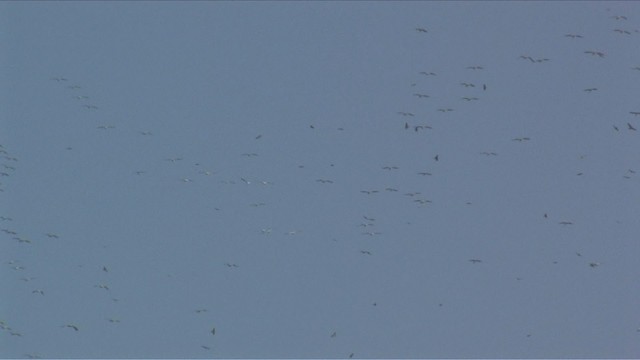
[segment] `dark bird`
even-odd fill
[[[423,71],[419,73],[426,76],[437,76],[437,74],[433,72],[429,72]]]
[[[583,36],[582,35],[574,34],[566,34],[565,37],[574,38],[572,39],[579,38],[583,38]]]
[[[570,225],[574,224],[570,221],[561,221],[563,222],[559,222],[558,224],[565,225]]]
[[[630,112],[629,113],[635,116],[640,116],[640,111],[632,111]]]
[[[406,121],[405,123],[405,127],[403,128],[408,129],[409,127],[409,125]]]
[[[459,84],[465,87],[474,87],[476,86],[472,83],[469,83],[463,82]]]
[[[428,32],[427,29],[420,27],[418,27],[414,29],[418,32],[426,33]]]
[[[628,127],[629,130],[636,131],[636,127],[635,129],[630,123],[627,123]]]
[[[370,251],[364,250],[359,251],[363,254],[369,255],[373,255],[372,254]]]
[[[592,262],[588,265],[593,268],[594,268],[600,265],[600,263],[596,262]]]
[[[482,263],[482,260],[478,259],[469,259],[468,261],[475,264],[476,263]]]
[[[216,330],[214,326],[210,332],[212,335],[215,335]]]
[[[60,327],[66,327],[74,329],[75,331],[79,331],[79,329],[76,325],[72,324],[67,324]]]
[[[439,161],[439,155],[436,155],[434,158],[435,161]]]
[[[631,33],[629,31],[620,29],[615,29],[612,31],[617,32],[621,34],[624,34],[631,35]]]
[[[535,61],[531,56],[524,55],[519,56],[520,59],[523,59],[528,60],[532,62],[536,62]]]
[[[596,91],[599,89],[595,88],[587,88],[582,91],[589,92]]]
[[[337,334],[335,331],[331,334],[331,338],[335,338]]]
[[[601,58],[605,57],[605,55],[604,53],[599,51],[594,51],[590,50],[588,51],[584,51],[584,53],[589,54],[595,56],[601,57]]]
[[[483,90],[486,91],[487,89],[487,88],[486,84],[483,84]]]

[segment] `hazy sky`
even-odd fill
[[[91,358],[347,358],[496,358],[640,357],[640,241],[640,61],[640,2],[207,2],[0,2],[0,74],[2,83],[0,123],[0,279],[4,285],[0,302],[0,357]]]

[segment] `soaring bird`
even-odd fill
[[[482,260],[478,259],[469,259],[468,261],[475,264],[476,263],[482,263]]]
[[[418,27],[414,29],[418,32],[426,33],[428,32],[427,29],[420,27]]]
[[[619,15],[615,15],[610,18],[612,18],[616,20],[627,20],[627,18],[628,17]]]
[[[606,56],[605,55],[604,53],[599,51],[594,51],[590,50],[588,51],[584,51],[584,53],[589,54],[594,56],[598,56],[602,58]]]
[[[629,130],[636,131],[637,129],[633,127],[630,123],[627,123],[628,127]]]
[[[79,331],[79,329],[76,325],[72,324],[67,324],[60,327],[66,327],[74,329],[75,331]]]

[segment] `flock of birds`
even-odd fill
[[[12,225],[14,219],[10,212],[11,207],[5,204],[0,220],[3,241],[14,241],[25,247],[13,255],[17,258],[3,261],[28,288],[33,296],[47,297],[49,284],[37,282],[39,275],[28,272],[29,265],[19,260],[23,252],[29,252],[41,242],[47,240],[64,242],[64,234],[51,231],[40,234],[31,234],[19,230]],[[217,171],[204,167],[201,161],[180,156],[158,157],[158,161],[168,166],[190,161],[192,172],[174,176],[176,183],[196,183],[204,179],[216,178],[219,185],[256,186],[268,189],[279,185],[270,179],[254,178],[240,174],[221,180]],[[459,81],[460,94],[457,99],[450,99],[449,103],[456,101],[462,106],[473,106],[473,103],[482,101],[483,95],[491,92],[493,87],[491,76],[483,76],[484,65],[473,64],[460,71],[474,72],[473,80]],[[374,197],[384,193],[398,193],[418,208],[439,206],[436,202],[425,195],[428,187],[416,189],[402,189],[398,186],[391,185],[384,187],[359,189],[360,197]],[[85,92],[85,88],[64,76],[55,76],[48,81],[59,85],[59,90],[68,92],[78,106],[88,112],[100,113],[104,106],[94,102],[92,96]],[[438,125],[424,120],[430,118],[413,109],[402,109],[395,112],[398,123],[398,130],[418,134],[438,131]],[[0,176],[8,181],[14,177],[19,178],[19,156],[0,143],[1,167]],[[385,236],[391,228],[379,232],[376,218],[368,214],[359,214],[353,218],[353,226],[359,229],[360,236],[376,238]],[[420,87],[431,78],[441,76],[437,71],[428,69],[418,71],[416,80],[410,84],[410,96],[421,102],[430,102],[434,97]],[[430,169],[420,168],[402,176],[425,177],[440,176],[436,164],[447,160],[447,154],[433,153],[429,156],[431,162]],[[112,284],[107,280],[112,264],[96,265],[107,278],[95,282],[94,287],[115,302],[126,306],[125,301],[112,296]],[[630,118],[612,123],[612,131],[637,132],[636,118],[640,115],[640,109],[630,108],[628,112]],[[200,344],[202,351],[211,352],[215,351],[216,328],[213,319],[207,319],[208,325],[201,330],[210,337],[210,341]],[[17,328],[6,320],[0,320],[0,327],[7,336],[17,338],[29,336],[29,330]],[[544,211],[538,215],[546,221],[552,221],[562,226],[574,226],[574,220],[553,217]],[[336,178],[318,177],[309,181],[319,186],[340,186],[341,180]],[[513,57],[534,64],[541,64],[555,60],[523,54]],[[57,325],[62,329],[74,333],[83,331],[83,326],[76,320]],[[374,257],[377,253],[373,246],[362,245],[353,256]],[[96,131],[115,131],[121,128],[120,124],[106,122],[95,124]],[[394,164],[380,164],[381,177],[401,171],[400,167]],[[236,155],[239,161],[260,161],[260,152],[247,152]],[[219,262],[220,268],[232,271],[241,271],[243,267],[233,260]],[[456,106],[434,104],[430,110],[445,114],[459,110]],[[583,55],[606,59],[607,55],[603,50],[584,48]],[[252,208],[265,207],[275,212],[279,206],[263,201],[256,201],[246,205]],[[509,139],[515,145],[535,141],[529,135],[516,135]],[[155,176],[153,172],[146,169],[130,169],[131,175],[142,178]],[[588,35],[571,33],[558,35],[566,37],[568,41],[588,41]],[[485,259],[478,257],[459,259],[471,265],[485,266]],[[284,236],[299,236],[304,230],[287,228],[278,232]],[[274,234],[274,227],[261,227],[255,232],[265,237]],[[635,36],[638,31],[615,27],[614,32],[626,36]],[[104,313],[104,320],[113,325],[121,324],[121,319]],[[430,29],[416,26],[415,31],[419,36],[431,36]],[[500,156],[495,150],[480,150],[477,154],[489,157]],[[596,259],[585,260],[584,265],[594,269],[602,264]],[[156,130],[136,131],[139,136],[154,138]],[[191,311],[199,316],[207,316],[209,308],[198,308]],[[637,172],[630,167],[623,176],[630,180]],[[610,18],[620,23],[628,20],[625,16],[617,15]],[[251,137],[256,141],[265,141],[265,134],[256,134]],[[332,330],[326,335],[332,339],[338,337],[340,331]],[[0,184],[0,192],[10,191],[7,184],[3,180]],[[592,93],[599,91],[597,87],[589,87],[582,91]],[[640,66],[630,65],[629,72],[640,71]],[[309,124],[310,131],[315,131],[320,124]],[[224,206],[215,206],[215,211],[225,211]],[[352,359],[356,353],[350,352],[344,356]],[[30,353],[24,356],[35,358],[41,355]],[[372,306],[378,306],[379,301],[371,299]],[[75,151],[74,147],[66,146],[65,151]],[[582,252],[575,251],[576,256],[582,258]],[[305,165],[298,165],[298,169],[304,169]],[[443,302],[439,302],[438,306],[443,307]],[[337,130],[345,132],[345,127]],[[324,189],[314,189],[319,193]]]

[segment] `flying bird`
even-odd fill
[[[216,330],[214,326],[210,332],[212,335],[215,335]]]
[[[630,123],[627,123],[628,127],[629,130],[636,131],[636,127],[635,129]]]
[[[617,32],[621,34],[624,34],[631,35],[631,33],[629,31],[620,29],[615,29],[612,31]]]
[[[418,32],[426,33],[428,32],[427,29],[420,27],[418,27],[414,29]]]
[[[478,259],[469,259],[468,261],[474,264],[478,263],[482,263],[482,260]]]
[[[589,54],[594,56],[598,56],[602,58],[606,56],[605,55],[603,52],[598,51],[588,50],[589,51],[584,51],[584,53]]]
[[[616,20],[627,20],[627,18],[628,17],[619,15],[615,15],[610,18],[612,18]]]
[[[79,331],[79,329],[76,325],[72,324],[67,324],[60,327],[66,327],[74,329],[75,331]]]

